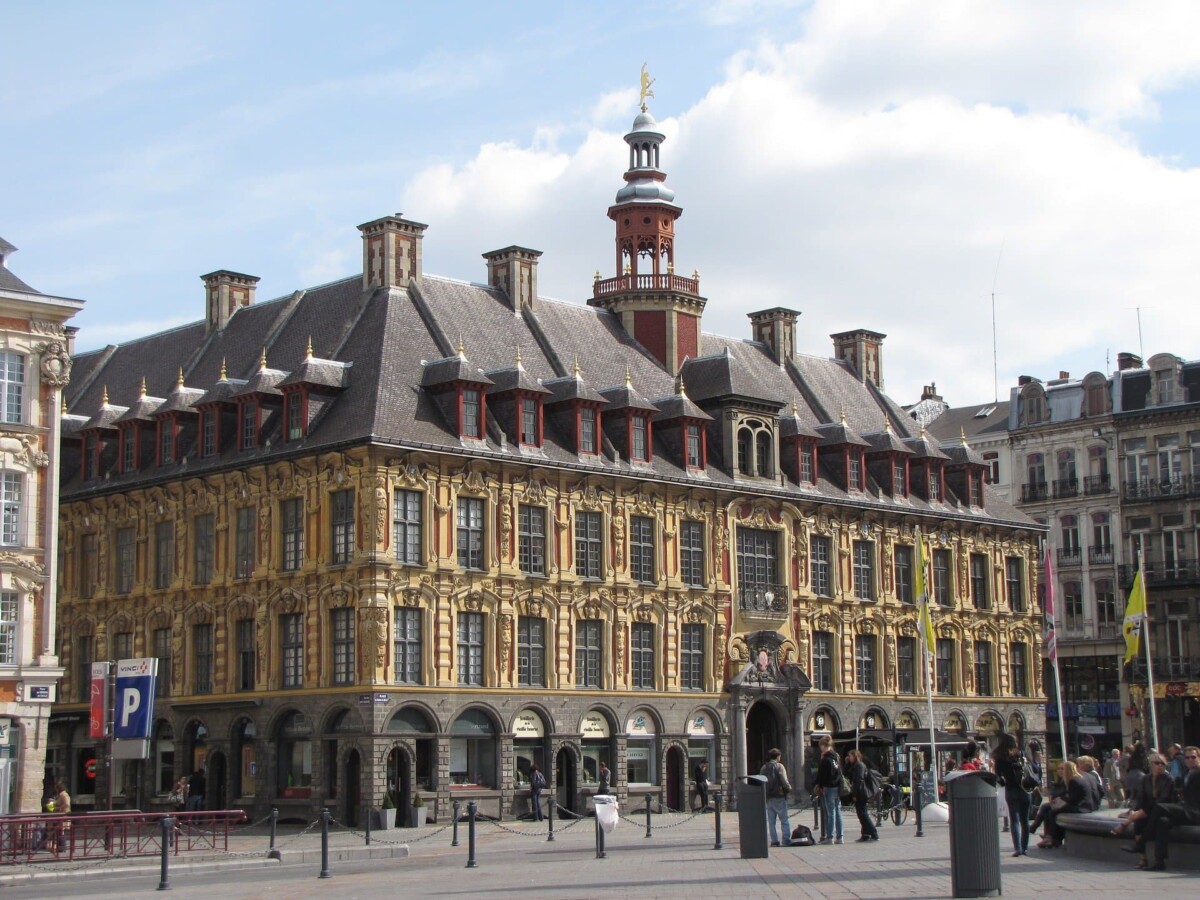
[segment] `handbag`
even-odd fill
[[[1066,799],[1062,797],[1056,797],[1050,802],[1051,810],[1056,812],[1060,811],[1068,805]]]

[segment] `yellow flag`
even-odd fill
[[[1146,601],[1143,574],[1140,567],[1135,576],[1128,598],[1123,626],[1126,645],[1125,663],[1133,660],[1139,652],[1140,633],[1146,608]]]
[[[914,582],[914,589],[917,596],[919,626],[931,656],[935,651],[935,637],[929,609],[929,596],[925,574],[925,561],[923,549],[923,541],[918,530],[916,541],[917,546],[916,561],[916,572]]]

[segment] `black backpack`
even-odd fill
[[[791,844],[801,846],[812,846],[817,843],[810,828],[800,823],[793,830],[791,836]]]
[[[880,774],[864,763],[865,772],[864,779],[864,785],[869,799],[873,799],[879,796],[882,790],[882,780]]]

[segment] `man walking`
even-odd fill
[[[542,810],[541,797],[542,793],[546,786],[546,779],[539,767],[535,763],[530,770],[530,800],[535,821],[542,821],[544,818]]]
[[[792,789],[787,774],[786,769],[780,761],[782,754],[778,748],[772,748],[768,753],[768,760],[759,772],[766,780],[766,806],[771,845],[775,847],[781,846],[781,840],[776,827],[777,819],[782,831],[782,846],[791,846],[791,832],[787,804],[787,799]]]
[[[206,788],[206,779],[203,767],[192,773],[187,782],[188,788],[186,806],[186,811],[199,811],[204,809]]]
[[[816,788],[821,804],[822,814],[820,843],[834,843],[843,844],[843,825],[841,805],[841,795],[843,780],[840,760],[833,747],[833,741],[831,735],[823,735],[819,742],[821,755],[816,778]]]

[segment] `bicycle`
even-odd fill
[[[906,821],[908,812],[902,792],[898,786],[885,782],[879,794],[872,802],[872,813],[876,825],[881,825],[885,818],[890,817],[896,826],[900,826]]]

